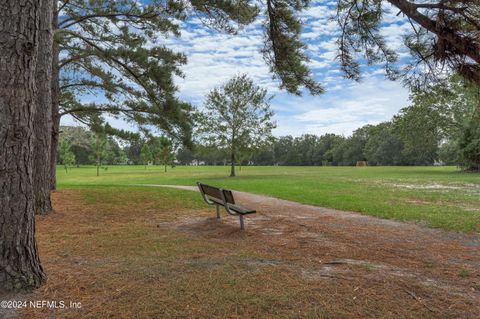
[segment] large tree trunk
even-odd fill
[[[38,286],[46,279],[39,260],[35,238],[34,202],[33,183],[33,157],[35,102],[36,89],[35,84],[36,56],[38,45],[37,33],[39,25],[39,0],[1,0],[0,6],[0,159],[0,290],[29,290]]]
[[[34,149],[34,186],[35,210],[37,214],[46,214],[50,212],[52,208],[50,199],[51,177],[50,159],[51,153],[52,109],[51,89],[52,75],[52,59],[53,39],[52,20],[54,1],[56,6],[56,0],[45,0],[41,2],[40,13],[40,30],[38,34],[38,40],[39,44],[37,56],[36,81],[37,89],[36,109],[34,123],[35,140]]]
[[[56,190],[56,173],[57,151],[59,139],[60,127],[60,121],[59,108],[60,98],[59,75],[59,57],[60,49],[58,43],[54,40],[52,51],[52,68],[51,95],[52,105],[51,110],[52,121],[50,159],[51,190]],[[57,5],[55,4],[52,24],[53,30],[57,30],[58,24],[58,16]]]

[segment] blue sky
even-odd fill
[[[334,13],[333,2],[319,1],[312,1],[311,8],[303,12],[301,17],[305,24],[302,37],[308,46],[308,53],[311,58],[311,68],[315,78],[325,86],[326,93],[319,96],[310,96],[307,92],[301,97],[291,95],[278,89],[278,83],[273,80],[260,52],[263,45],[262,18],[240,31],[238,35],[227,35],[208,29],[196,16],[183,24],[182,38],[167,38],[165,43],[169,47],[187,55],[188,63],[183,69],[186,78],[177,78],[180,97],[198,106],[202,105],[204,97],[211,89],[223,83],[237,73],[246,73],[275,96],[272,102],[277,127],[274,131],[275,136],[288,135],[298,136],[305,133],[321,134],[330,133],[349,135],[357,128],[367,124],[376,124],[390,119],[399,109],[408,105],[408,90],[399,83],[390,81],[385,78],[380,66],[362,66],[363,76],[359,83],[344,79],[335,60],[337,49],[335,42],[338,31],[337,23],[329,19]],[[406,20],[396,16],[397,12],[387,5],[382,32],[390,47],[400,53],[401,61],[408,58],[408,54],[403,47],[402,36],[411,28]],[[120,120],[108,119],[114,127],[135,130],[132,126]],[[73,124],[72,118],[63,118],[62,124]]]

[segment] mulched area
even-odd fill
[[[238,223],[237,218],[229,216],[220,221],[187,219],[176,223],[179,230],[206,237],[249,241],[251,245],[261,245],[269,255],[300,272],[307,281],[335,282],[336,289],[346,292],[341,298],[351,298],[357,302],[364,302],[365,306],[384,302],[386,308],[407,307],[413,310],[422,308],[433,317],[478,318],[480,311],[480,236],[463,234],[428,228],[414,224],[376,218],[355,213],[311,206],[274,198],[242,192],[234,192],[238,202],[257,209],[258,213],[247,218],[245,234],[239,234],[236,230]],[[185,189],[197,190],[195,188],[181,187]]]
[[[476,235],[462,234],[427,228],[411,223],[405,223],[305,205],[263,196],[239,192],[234,193],[240,204],[257,209],[258,213],[246,218],[246,231],[240,231],[237,217],[224,215],[217,221],[213,207],[176,213],[176,218],[166,218],[159,208],[144,207],[137,203],[128,207],[108,207],[115,213],[105,214],[105,207],[85,204],[79,190],[62,190],[54,194],[56,213],[38,220],[39,245],[43,263],[50,276],[47,284],[30,296],[34,299],[62,299],[82,301],[83,309],[78,311],[38,311],[30,309],[21,313],[21,318],[152,318],[173,317],[196,318],[276,318],[280,317],[343,318],[477,318],[480,311],[480,238]],[[102,238],[129,230],[138,232],[131,238],[119,238],[117,245],[119,250],[125,249],[125,258],[107,257],[115,242],[101,242],[88,250],[82,240],[85,236],[102,234]],[[126,248],[130,245],[146,246],[155,242],[155,249],[143,251],[133,258]],[[179,245],[160,253],[156,237],[169,239]],[[77,236],[79,248],[71,247],[71,236]]]

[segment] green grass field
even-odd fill
[[[480,232],[480,174],[463,173],[454,167],[367,167],[363,168],[351,167],[243,167],[235,178],[228,178],[229,168],[224,166],[206,167],[183,167],[169,168],[167,173],[163,173],[163,167],[150,166],[145,169],[143,166],[109,166],[107,170],[102,169],[98,178],[94,167],[71,168],[67,174],[62,167],[58,167],[58,188],[125,187],[125,191],[134,184],[160,184],[193,185],[198,181],[237,190],[267,195],[308,204],[358,212],[369,215],[404,221],[414,221],[426,226],[464,232]]]

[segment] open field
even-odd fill
[[[480,240],[478,236],[459,234],[353,214],[338,212],[246,194],[238,194],[239,201],[257,209],[259,213],[247,218],[247,229],[240,232],[237,218],[231,216],[216,220],[213,208],[205,206],[197,192],[159,187],[93,187],[61,190],[53,194],[55,212],[46,216],[37,216],[37,235],[40,255],[49,278],[47,283],[25,299],[35,300],[58,300],[81,303],[81,309],[24,309],[18,313],[20,319],[63,318],[117,319],[175,318],[476,318],[480,310]]]
[[[163,167],[148,166],[146,170],[143,166],[111,166],[106,170],[101,170],[100,177],[95,176],[95,168],[91,167],[72,168],[67,174],[60,166],[58,170],[59,188],[85,188],[103,186],[128,187],[133,184],[160,184],[193,185],[198,181],[243,191],[256,193],[318,206],[358,212],[368,215],[404,221],[414,221],[422,225],[463,232],[480,232],[480,174],[461,173],[454,167],[368,167],[364,168],[350,167],[243,167],[236,178],[227,178],[229,168],[224,166],[206,167],[180,166],[163,173]]]
[[[17,298],[33,300],[58,300],[82,304],[79,309],[23,309],[16,314],[20,319],[76,318],[330,318],[476,318],[480,310],[479,175],[458,173],[454,168],[396,168],[244,167],[237,178],[227,178],[227,167],[178,167],[165,173],[161,167],[126,167],[110,167],[97,178],[93,167],[75,168],[67,174],[59,169],[59,190],[53,194],[55,212],[45,216],[37,216],[37,236],[40,255],[49,280],[33,294]],[[238,219],[232,216],[215,219],[214,209],[204,204],[197,192],[163,187],[135,186],[131,184],[160,184],[193,185],[196,180],[251,192],[235,194],[240,203],[257,209],[257,214],[247,217],[245,231],[239,230]],[[264,194],[305,203],[342,209],[393,219],[416,221],[405,223],[306,205],[250,193]],[[448,229],[430,229],[424,224]]]

